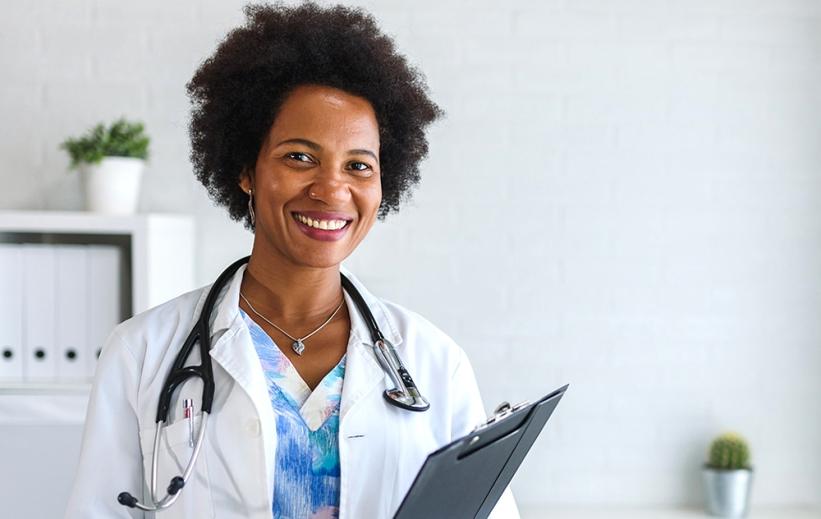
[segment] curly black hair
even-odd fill
[[[260,149],[285,98],[296,87],[305,84],[316,84],[336,88],[368,100],[373,107],[379,127],[381,178],[383,196],[378,215],[381,221],[409,197],[409,190],[419,182],[419,164],[429,150],[424,128],[445,113],[428,97],[424,76],[397,53],[393,41],[379,30],[373,17],[361,9],[341,6],[323,7],[310,2],[298,6],[251,4],[244,7],[245,24],[229,32],[214,54],[202,63],[186,87],[192,103],[192,117],[189,127],[192,146],[191,159],[196,176],[217,204],[226,206],[233,220],[244,220],[246,227],[251,228],[247,207],[247,196],[237,184],[245,168],[253,169]]]

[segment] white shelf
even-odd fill
[[[15,235],[62,235],[81,240],[84,235],[123,237],[129,241],[131,254],[130,260],[132,280],[131,313],[138,313],[194,288],[194,248],[195,228],[193,219],[190,215],[153,213],[128,215],[108,215],[79,211],[0,211],[0,234]]]
[[[88,388],[84,391],[74,388],[68,391],[59,390],[55,388],[48,392],[30,391],[19,391],[15,393],[0,393],[0,431],[6,426],[32,425],[37,426],[70,425],[80,426],[84,423],[89,395]]]
[[[16,426],[23,425],[36,426],[72,425],[81,426],[84,422],[91,385],[83,382],[67,383],[1,382],[0,387],[0,430],[5,426]]]
[[[5,395],[42,395],[65,394],[79,394],[88,396],[91,386],[91,382],[60,383],[20,382],[0,382],[0,396]]]
[[[712,518],[703,507],[652,506],[648,507],[617,505],[541,505],[520,505],[520,514],[522,519],[685,519]],[[821,506],[779,506],[767,505],[757,506],[753,503],[750,508],[748,519],[821,519]]]
[[[144,231],[148,222],[155,221],[177,222],[191,220],[188,215],[152,213],[127,215],[109,215],[78,211],[0,211],[0,232],[55,233],[84,234],[116,234],[129,235]]]

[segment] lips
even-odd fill
[[[308,236],[314,239],[322,241],[335,241],[340,239],[346,234],[351,222],[353,218],[343,213],[335,212],[327,212],[305,211],[303,212],[291,212],[293,219],[300,230]]]

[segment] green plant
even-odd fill
[[[88,130],[84,136],[77,138],[70,138],[61,143],[60,148],[65,150],[69,153],[71,160],[70,169],[75,169],[84,163],[89,164],[98,164],[104,157],[111,156],[140,158],[144,160],[148,158],[148,147],[150,140],[144,132],[144,125],[139,122],[129,122],[123,117],[114,122],[107,128],[101,123]]]
[[[709,456],[708,467],[720,470],[729,470],[750,469],[749,462],[749,449],[746,440],[738,434],[730,432],[721,435],[714,439],[710,447]]]

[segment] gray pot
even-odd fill
[[[733,470],[721,470],[711,468],[705,465],[703,469],[703,478],[708,512],[713,516],[736,518],[746,517],[748,512],[751,491],[753,471],[749,469]]]

